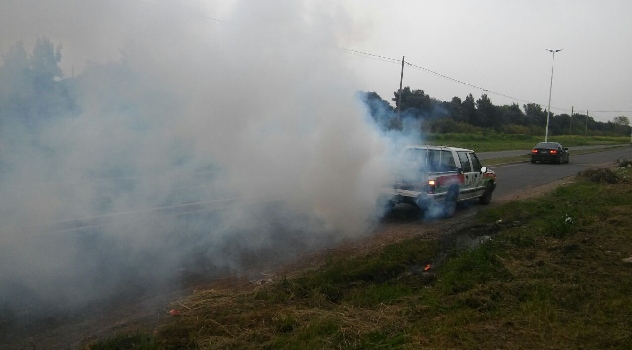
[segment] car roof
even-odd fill
[[[458,152],[459,151],[474,152],[473,150],[469,149],[454,147],[448,146],[444,146],[424,145],[410,145],[412,146],[407,146],[402,150],[413,149],[422,149],[443,150],[453,150]]]

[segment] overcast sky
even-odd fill
[[[570,113],[571,108],[583,113],[587,111],[628,111],[624,113],[590,112],[598,120],[609,120],[618,115],[632,116],[632,2],[623,0],[589,1],[585,0],[483,1],[453,1],[428,2],[414,1],[397,1],[386,7],[381,1],[370,1],[374,5],[355,15],[373,18],[371,32],[364,42],[357,43],[353,48],[392,57],[404,56],[408,62],[469,84],[489,90],[488,95],[495,104],[525,103],[500,96],[501,94],[547,106],[550,86],[552,54],[545,49],[562,49],[555,57],[551,106],[554,113]],[[433,97],[448,101],[454,95],[462,97],[471,92],[477,99],[484,91],[406,66],[404,73],[404,85],[424,90]],[[386,95],[397,88],[399,67],[373,62],[362,62],[362,66],[373,73],[366,75],[367,84],[363,89],[375,88]],[[355,9],[360,1],[350,1]]]
[[[283,1],[270,1],[270,11],[261,13],[257,23],[240,23],[236,8],[243,12],[251,1],[182,1],[124,0],[100,1],[4,0],[0,5],[0,52],[4,54],[17,40],[22,40],[29,51],[37,36],[47,36],[53,43],[62,45],[62,66],[67,76],[79,73],[87,61],[104,62],[120,59],[122,50],[150,32],[153,38],[159,30],[169,31],[169,26],[151,24],[164,20],[164,12],[155,9],[168,7],[173,18],[189,21],[188,31],[203,44],[205,35],[221,35],[226,40],[237,39],[236,31],[266,32],[266,21],[277,21],[274,14],[280,12],[309,19],[315,13],[327,18],[338,38],[337,42],[314,41],[314,50],[332,50],[342,57],[340,61],[356,73],[357,90],[375,91],[389,102],[399,85],[402,55],[410,65],[405,66],[403,85],[421,89],[431,96],[443,100],[450,100],[454,95],[464,99],[471,92],[477,100],[484,92],[497,104],[534,102],[547,107],[551,77],[552,54],[545,49],[563,49],[555,55],[551,106],[554,114],[569,113],[571,109],[605,121],[622,114],[632,119],[632,0],[545,0],[518,1],[498,0],[476,1],[419,1],[415,0],[383,1],[376,0],[306,1],[299,11],[287,12]],[[356,50],[381,57],[362,55],[345,50]],[[427,72],[424,68],[443,76]]]

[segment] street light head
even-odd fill
[[[545,49],[548,51],[554,53],[555,53],[563,50],[561,49]]]

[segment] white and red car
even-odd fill
[[[496,184],[496,173],[481,164],[473,150],[444,146],[417,145],[405,147],[402,151],[396,180],[392,188],[386,191],[387,200],[390,205],[405,203],[413,205],[425,210],[438,207],[443,216],[449,217],[454,214],[457,202],[478,198],[481,205],[490,203]]]

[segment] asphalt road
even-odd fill
[[[496,198],[514,194],[538,186],[553,182],[557,180],[576,175],[580,171],[590,168],[611,166],[615,165],[617,160],[621,158],[632,159],[632,147],[623,147],[594,153],[579,155],[573,155],[571,151],[570,164],[544,164],[518,163],[489,167],[497,172],[498,184],[494,194]]]
[[[530,149],[528,150],[513,150],[505,151],[489,152],[485,152],[477,153],[478,158],[481,160],[493,159],[498,158],[504,158],[521,156],[530,154]],[[598,145],[594,146],[581,146],[569,147],[569,151],[572,157],[574,151],[586,150],[591,149],[602,149],[611,148],[617,146],[609,145]],[[627,145],[619,145],[623,147]]]

